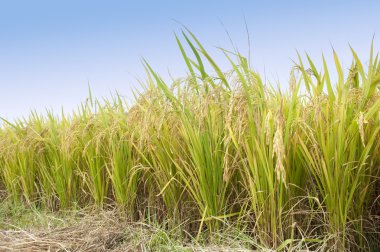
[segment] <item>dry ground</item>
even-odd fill
[[[180,251],[248,251],[248,249],[227,247],[222,245],[206,247],[192,244],[187,245],[178,239],[174,239],[167,233],[156,227],[140,223],[128,223],[118,216],[112,211],[108,212],[104,212],[93,214],[77,214],[64,218],[50,215],[34,213],[18,215],[13,216],[12,219],[3,218],[0,224],[0,251],[90,251]]]

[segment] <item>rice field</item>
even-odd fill
[[[289,89],[283,91],[266,83],[249,65],[247,58],[238,53],[220,49],[232,66],[229,72],[223,72],[192,32],[185,30],[177,40],[179,50],[186,64],[188,75],[168,83],[145,61],[146,81],[142,83],[143,91],[136,93],[133,105],[118,94],[103,102],[89,97],[73,114],[31,113],[29,117],[10,122],[4,120],[0,132],[0,177],[1,201],[52,211],[92,207],[100,209],[116,208],[128,221],[156,223],[169,230],[181,228],[181,235],[195,241],[209,242],[216,233],[228,233],[252,239],[251,249],[286,251],[310,250],[317,251],[378,251],[380,247],[380,64],[372,46],[368,59],[361,61],[352,49],[352,63],[346,72],[334,50],[331,54],[335,64],[328,66],[324,57],[322,66],[316,66],[308,55],[299,55],[298,62],[290,68]],[[330,72],[338,77],[333,82]]]

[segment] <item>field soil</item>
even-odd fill
[[[15,216],[7,221],[3,220],[0,225],[0,251],[37,251],[86,251],[90,252],[111,251],[222,251],[250,251],[246,249],[220,245],[210,245],[204,246],[192,244],[187,244],[182,241],[173,239],[167,234],[158,228],[141,223],[129,223],[124,220],[114,212],[110,211],[90,214],[77,213],[69,218],[63,218],[60,216],[41,214],[26,214],[19,217]]]

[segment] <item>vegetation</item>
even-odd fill
[[[182,33],[185,43],[176,37],[179,47],[188,69],[188,76],[168,84],[144,61],[147,76],[143,92],[136,95],[136,102],[131,107],[119,94],[104,103],[90,98],[72,115],[32,114],[13,123],[5,121],[0,131],[0,187],[5,191],[4,200],[50,210],[81,208],[89,205],[104,208],[115,206],[130,220],[162,224],[167,231],[181,227],[181,235],[197,241],[211,239],[212,234],[235,230],[256,242],[250,244],[252,249],[270,248],[280,250],[318,249],[345,250],[378,250],[380,242],[380,193],[379,189],[380,141],[380,64],[372,46],[368,67],[364,66],[352,49],[353,61],[346,77],[335,50],[333,54],[338,81],[333,84],[325,58],[319,72],[308,55],[300,58],[291,71],[288,90],[283,92],[265,84],[258,74],[250,68],[248,60],[238,53],[220,49],[232,66],[230,73],[223,72],[194,35],[188,30]],[[212,75],[207,70],[206,64],[213,68]]]

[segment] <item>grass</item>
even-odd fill
[[[160,225],[163,236],[180,227],[179,235],[194,242],[214,242],[217,236],[225,238],[234,235],[250,249],[274,249],[287,251],[305,249],[324,250],[377,251],[380,243],[379,185],[380,115],[380,64],[372,46],[368,63],[366,68],[352,49],[353,60],[346,77],[335,50],[333,54],[335,66],[328,66],[324,57],[320,72],[308,55],[302,56],[291,70],[288,90],[282,92],[265,83],[257,73],[251,69],[246,58],[236,52],[220,49],[231,65],[231,71],[224,73],[195,36],[186,29],[182,34],[183,40],[176,36],[179,48],[188,69],[188,76],[168,84],[144,61],[147,76],[143,92],[136,94],[136,100],[131,107],[119,94],[101,103],[90,96],[72,115],[37,114],[11,123],[5,120],[0,131],[0,187],[4,192],[3,201],[49,211],[58,211],[96,206],[99,210],[114,206],[129,221]],[[337,81],[332,83],[330,71],[336,71]]]

